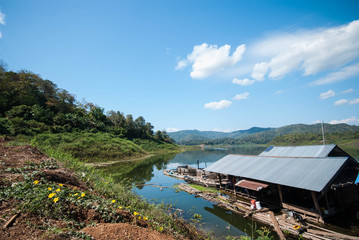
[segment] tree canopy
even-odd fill
[[[144,139],[151,138],[163,141],[173,141],[165,132],[160,131],[161,138],[155,137],[153,131],[154,127],[141,116],[135,119],[131,114],[124,115],[124,113],[117,111],[110,111],[105,113],[103,108],[92,103],[79,103],[74,96],[66,90],[57,87],[57,85],[49,80],[44,80],[37,74],[23,70],[17,72],[7,71],[6,63],[0,63],[0,134],[16,135],[20,134],[29,135],[33,135],[46,132],[53,133],[71,132],[75,131],[106,132],[114,134],[119,137]]]

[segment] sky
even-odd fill
[[[158,130],[174,131],[192,129],[218,131],[234,131],[257,127],[279,127],[296,123],[311,124],[320,122],[359,125],[359,0],[324,1],[294,0],[289,1],[229,0],[224,1],[202,0],[0,0],[0,57],[11,71],[29,70],[69,91],[80,101],[92,102],[108,111],[112,110],[130,114],[135,118],[142,116]]]

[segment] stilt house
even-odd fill
[[[303,146],[278,147],[270,146],[257,156],[239,155],[228,155],[203,170],[207,171],[217,173],[220,179],[222,175],[227,175],[230,183],[227,187],[231,189],[237,194],[261,201],[262,204],[274,207],[279,207],[317,218],[318,220],[322,220],[326,217],[336,213],[358,202],[359,198],[358,192],[358,178],[359,163],[335,144],[329,145]]]

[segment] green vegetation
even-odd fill
[[[33,137],[32,141],[34,145],[50,146],[55,149],[72,154],[73,157],[78,158],[85,162],[103,162],[114,161],[138,158],[151,154],[161,154],[180,151],[179,147],[173,144],[153,139],[138,139],[130,140],[118,137],[115,134],[105,133],[73,132],[75,133],[68,133],[54,134],[50,133],[46,134],[39,134]]]
[[[302,134],[303,137],[305,134],[322,136],[322,128],[321,124],[306,125],[304,124],[294,124],[278,128],[251,128],[251,129],[227,133],[192,131],[181,131],[169,134],[177,141],[175,142],[186,145],[197,145],[201,144],[210,145],[232,145],[255,144],[268,144],[277,137],[284,136],[290,134]],[[351,133],[359,131],[359,126],[353,126],[345,124],[324,124],[324,127],[326,135],[334,133],[338,135],[336,137],[352,136],[352,140],[354,140],[356,136]],[[340,139],[333,139],[336,141],[340,141]]]
[[[32,171],[27,171],[28,166],[23,169],[9,169],[5,171],[18,171],[23,177],[25,181],[17,183],[14,188],[0,184],[0,201],[14,199],[19,202],[19,210],[33,213],[46,217],[68,221],[73,228],[68,231],[76,231],[83,226],[83,220],[72,218],[76,215],[72,206],[80,206],[88,209],[92,208],[106,218],[106,222],[115,222],[122,221],[116,213],[116,208],[125,208],[136,216],[146,217],[154,230],[169,232],[187,236],[196,232],[193,228],[170,214],[171,206],[158,205],[150,204],[131,191],[131,183],[121,182],[110,177],[105,172],[85,165],[85,162],[103,162],[107,161],[145,158],[155,154],[166,154],[182,151],[164,131],[153,132],[154,127],[141,116],[135,119],[131,114],[125,115],[118,111],[110,111],[104,114],[104,109],[92,103],[83,103],[76,101],[75,97],[65,90],[59,88],[51,81],[42,79],[39,75],[27,71],[11,72],[0,64],[0,136],[12,136],[20,142],[12,142],[16,145],[30,142],[50,157],[59,160],[62,165],[75,171],[78,177],[89,185],[93,191],[79,192],[73,189],[63,188],[52,196],[50,191],[56,187],[53,182],[49,182],[42,178],[35,184],[35,176],[39,171],[49,168],[49,163],[53,169],[59,166],[54,162],[31,166]],[[131,169],[126,169],[122,174],[131,174]],[[73,198],[81,194],[85,194],[80,198]],[[58,231],[55,226],[54,231]]]
[[[152,154],[161,154],[180,151],[165,131],[152,132],[154,127],[141,116],[135,119],[131,114],[125,115],[118,111],[110,111],[105,114],[104,109],[92,103],[78,102],[68,91],[59,88],[49,80],[44,80],[38,75],[28,71],[21,71],[17,72],[7,71],[5,66],[0,64],[0,135],[21,136],[27,139],[31,138],[35,144],[40,143],[70,154],[74,157],[86,162],[100,162],[140,158]]]
[[[200,185],[192,184],[188,184],[189,186],[194,188],[200,191],[210,193],[220,193],[220,191],[219,191],[215,188],[202,186]]]
[[[154,134],[153,129],[154,127],[141,116],[135,119],[131,114],[125,115],[118,111],[110,111],[105,114],[104,109],[92,103],[76,101],[75,97],[66,90],[57,87],[54,83],[49,80],[44,80],[38,75],[28,71],[21,71],[17,72],[7,71],[5,65],[0,63],[0,134],[16,136],[17,135],[25,135],[32,136],[43,133],[62,133],[81,132],[85,131],[94,133],[99,132],[111,133],[117,137],[131,139],[155,139],[159,141],[174,142],[165,131],[158,131]]]
[[[348,153],[353,156],[359,156],[359,131],[355,131],[351,132],[345,132],[329,133],[325,135],[325,140],[326,144],[337,144],[341,148]],[[322,134],[306,133],[308,134],[290,134],[276,137],[268,144],[272,145],[283,146],[287,146],[291,145],[293,146],[300,145],[318,145],[323,144],[323,138]]]
[[[63,236],[69,237],[74,236],[88,239],[89,236],[80,234],[79,230],[86,226],[84,220],[81,216],[87,211],[93,211],[107,222],[127,222],[123,215],[117,212],[119,208],[128,211],[136,218],[148,221],[153,229],[162,232],[169,232],[175,235],[181,235],[188,236],[196,232],[193,226],[189,226],[185,224],[181,220],[170,214],[166,214],[171,210],[171,206],[167,205],[157,205],[148,203],[132,192],[128,184],[116,183],[113,178],[108,175],[87,166],[76,158],[69,154],[34,141],[33,144],[44,152],[53,159],[40,163],[28,162],[24,167],[18,168],[8,168],[2,171],[21,174],[24,180],[14,184],[7,184],[7,179],[2,179],[2,184],[0,184],[0,201],[4,201],[14,199],[18,204],[18,211],[35,213],[40,216],[63,221],[68,223],[69,228],[60,231],[64,231]],[[86,183],[92,190],[82,190],[47,180],[42,174],[43,170],[56,169],[61,167],[54,159],[60,160],[62,166],[73,169],[76,173],[77,177]]]

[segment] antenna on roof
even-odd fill
[[[322,126],[322,131],[323,141],[323,145],[325,145],[325,137],[324,128],[323,119],[321,124]]]

